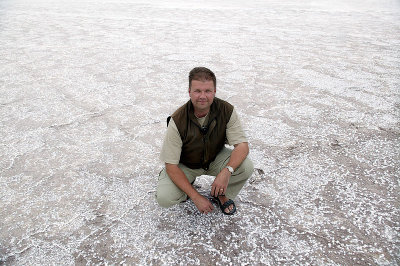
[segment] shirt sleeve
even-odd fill
[[[234,108],[230,119],[228,123],[227,124],[226,134],[227,138],[227,143],[232,146],[240,143],[247,142],[248,142],[247,138],[244,132],[238,116],[235,110]]]
[[[175,123],[173,119],[170,119],[170,120],[164,140],[162,148],[160,155],[160,160],[164,162],[165,163],[174,164],[178,164],[180,160],[181,151],[182,147],[182,141],[179,132]]]

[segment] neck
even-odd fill
[[[194,115],[198,118],[200,118],[204,117],[208,114],[209,110],[205,110],[207,111],[194,111]]]

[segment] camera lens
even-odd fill
[[[201,127],[201,132],[204,136],[207,132],[208,130],[208,127],[203,127],[205,126]]]

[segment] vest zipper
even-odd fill
[[[202,163],[202,167],[206,166],[205,165],[206,162],[208,165],[204,168],[202,169],[208,170],[209,168],[208,159],[209,160],[207,144],[207,135],[209,136],[212,129],[210,129],[210,126],[215,118],[214,118],[210,121],[206,121],[208,122],[207,125],[208,130],[206,134],[203,135],[203,147]],[[204,160],[207,159],[207,162]]]
[[[206,151],[207,147],[206,142],[206,135],[203,135],[203,148],[202,163],[202,167],[206,166],[205,165]],[[208,170],[208,168],[209,167],[206,167],[207,169],[204,170]]]

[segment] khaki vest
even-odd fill
[[[215,160],[216,156],[223,149],[226,139],[226,126],[229,121],[233,111],[233,106],[227,102],[217,98],[214,98],[212,105],[210,107],[210,111],[202,128],[195,117],[192,103],[190,100],[173,113],[172,117],[178,129],[183,144],[180,158],[180,162],[190,168],[195,169],[201,168],[208,170],[210,163]]]

